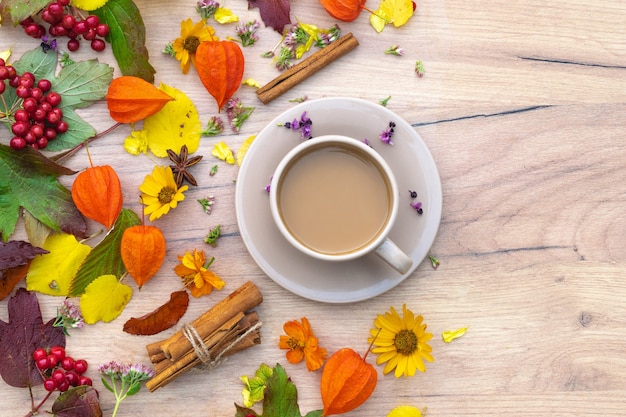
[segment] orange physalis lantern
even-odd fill
[[[354,409],[361,405],[370,397],[377,384],[377,374],[376,369],[351,348],[344,348],[333,354],[325,364],[321,380],[321,395],[324,407],[322,416],[326,416],[345,413]]]
[[[206,41],[201,43],[196,50],[196,68],[201,81],[204,86],[211,95],[215,98],[220,111],[227,100],[233,96],[241,84],[244,68],[244,57],[241,49],[236,42],[230,41]]]
[[[73,183],[71,191],[72,198],[78,210],[85,216],[102,224],[108,228],[112,226],[120,213],[122,208],[123,199],[119,177],[111,166],[106,165],[102,166],[93,166],[78,174]]]
[[[140,289],[160,268],[165,258],[166,246],[166,242],[163,234],[159,228],[155,226],[147,226],[143,224],[130,227],[125,230],[122,236],[121,245],[120,249],[122,260],[129,274],[136,282]]]
[[[360,14],[364,7],[366,0],[320,0],[320,2],[326,11],[333,17],[341,21],[350,22],[355,20]]]
[[[122,76],[113,80],[110,85],[106,96],[107,104],[111,117],[116,121],[120,123],[134,123],[154,114],[161,110],[173,98],[150,83],[140,78],[132,76]]]

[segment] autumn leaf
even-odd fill
[[[387,24],[392,24],[396,27],[399,27],[405,24],[413,14],[413,7],[412,0],[382,0],[379,8],[370,15],[370,24],[377,32],[381,32]]]
[[[267,27],[272,27],[277,32],[282,35],[284,31],[285,26],[291,24],[290,11],[290,5],[289,0],[248,0],[248,7],[251,8],[257,7],[260,11],[261,18]]]
[[[158,89],[175,99],[166,104],[160,111],[144,119],[143,131],[138,131],[133,135],[138,141],[147,140],[147,148],[156,156],[164,158],[168,156],[166,151],[170,149],[179,154],[182,145],[187,145],[188,153],[193,153],[199,148],[202,127],[196,107],[186,94],[179,90],[162,83]],[[133,141],[129,142],[130,137],[124,145],[127,150],[135,146]],[[141,150],[141,145],[137,143],[137,149]]]
[[[7,305],[8,309],[9,323],[0,320],[0,375],[7,384],[13,387],[24,388],[33,386],[43,383],[43,379],[32,358],[33,352],[40,347],[45,349],[55,346],[65,346],[65,337],[62,328],[53,326],[54,318],[44,324],[36,293],[29,292],[23,288],[19,288],[14,296],[10,298]]]
[[[89,324],[93,324],[98,321],[109,322],[118,317],[122,312],[132,297],[132,289],[127,285],[120,283],[115,275],[102,275],[89,284],[86,288],[84,293],[80,298],[80,307],[85,323]]]
[[[141,224],[139,217],[131,210],[123,208],[113,227],[102,241],[98,245],[94,247],[85,260],[71,283],[69,292],[70,296],[79,296],[84,293],[87,286],[101,275],[106,275],[110,274],[115,276],[119,279],[127,272],[122,260],[120,249],[122,236],[125,230],[129,227],[136,225]]]
[[[0,301],[11,293],[16,284],[20,282],[25,277],[32,260],[38,255],[48,253],[45,249],[35,247],[29,243],[24,241],[10,241],[6,243],[0,241]]]
[[[139,10],[132,0],[109,0],[104,6],[91,13],[99,17],[101,22],[109,26],[110,32],[105,39],[112,45],[112,50],[122,74],[141,78],[150,83],[154,83],[154,75],[156,71],[149,62],[149,54],[145,45],[146,41],[146,32],[144,23]]]
[[[263,413],[259,414],[255,411],[249,408],[242,407],[236,404],[236,413],[235,417],[247,417],[251,415],[259,417],[302,417],[297,400],[297,389],[295,385],[286,373],[284,369],[279,363],[272,369],[272,374],[267,378],[263,402]],[[324,410],[316,410],[308,413],[303,417],[321,417]]]
[[[66,133],[59,134],[47,144],[46,151],[58,151],[71,148],[96,134],[95,129],[77,115],[75,110],[89,107],[93,102],[103,99],[113,75],[113,68],[94,59],[75,62],[71,65],[63,66],[57,76],[58,54],[44,53],[42,48],[38,47],[25,53],[13,64],[18,73],[29,72],[33,73],[36,79],[49,79],[52,85],[52,90],[60,94],[62,98],[61,103],[58,107],[63,111],[63,119],[68,123],[69,128]],[[0,113],[7,113],[7,110],[19,104],[20,99],[16,95],[14,89],[7,89],[3,95],[4,101],[0,101]]]
[[[44,294],[56,296],[68,296],[71,282],[79,269],[82,263],[91,251],[91,247],[78,242],[74,236],[69,234],[55,234],[48,237],[43,247],[48,253],[37,258],[31,263],[26,279],[27,289],[30,291],[36,291]]]
[[[189,302],[189,295],[185,290],[172,293],[169,301],[155,310],[145,315],[138,318],[131,318],[124,324],[123,331],[135,335],[153,335],[161,332],[174,326],[186,312]]]
[[[70,191],[57,181],[57,177],[64,175],[73,175],[75,172],[52,161],[33,148],[27,147],[19,151],[14,150],[7,146],[0,143],[0,232],[2,239],[6,242],[15,229],[19,216],[20,206],[48,227],[57,232],[63,231],[81,237],[85,237],[87,226],[85,220],[76,208],[72,200]]]
[[[60,395],[55,401],[52,406],[52,412],[55,417],[101,417],[102,413],[99,402],[99,398],[98,391],[91,386],[85,385],[73,387]]]
[[[214,145],[212,152],[212,155],[219,159],[224,161],[232,165],[235,161],[233,153],[229,146],[225,142],[221,141]]]

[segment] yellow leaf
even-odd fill
[[[219,159],[224,161],[230,164],[234,164],[235,160],[232,150],[222,141],[214,145],[212,152],[212,155]]]
[[[0,59],[2,59],[6,62],[8,62],[12,52],[12,51],[10,48],[6,50],[0,52]],[[0,24],[1,22],[1,15],[0,17]]]
[[[89,324],[93,324],[100,320],[104,322],[110,322],[120,315],[132,297],[132,288],[119,282],[116,276],[112,275],[102,275],[96,279],[86,287],[85,293],[80,297],[80,305],[85,323]]]
[[[79,243],[73,235],[69,234],[53,234],[48,237],[43,246],[49,253],[36,257],[31,263],[28,274],[26,278],[27,289],[31,291],[36,291],[45,294],[59,296],[68,296],[70,285],[79,268],[86,257],[91,252],[91,247],[87,245]]]
[[[261,86],[258,81],[255,80],[251,78],[245,79],[247,80],[242,81],[242,85],[245,85],[253,87],[260,88]]]
[[[146,118],[143,125],[147,138],[147,145],[151,152],[158,157],[167,158],[167,148],[179,153],[182,146],[186,145],[190,154],[195,152],[199,146],[202,128],[198,113],[195,106],[185,93],[179,90],[162,83],[158,88],[175,99],[167,103],[159,112]]]
[[[412,0],[382,0],[378,9],[373,12],[370,16],[370,23],[377,32],[381,32],[387,24],[393,23],[394,27],[399,27],[405,24],[413,14],[413,9]]]
[[[238,166],[242,166],[241,165],[246,154],[250,146],[256,137],[256,135],[255,135],[248,137],[242,144],[238,150],[236,156],[236,161]]]
[[[124,149],[128,152],[133,155],[138,155],[142,153],[147,154],[148,148],[148,139],[146,130],[133,130],[130,135],[125,139],[124,144]]]
[[[222,24],[236,22],[239,20],[238,16],[234,15],[230,9],[219,7],[216,11],[214,15],[214,19],[219,23]]]
[[[465,334],[468,328],[469,327],[466,327],[455,330],[442,331],[442,338],[445,343],[449,343]]]

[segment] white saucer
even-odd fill
[[[435,238],[440,222],[442,207],[442,191],[438,171],[430,152],[421,138],[405,120],[381,105],[360,99],[338,97],[306,101],[295,106],[274,119],[259,133],[247,152],[239,172],[236,187],[236,211],[240,232],[246,247],[257,264],[271,279],[289,291],[306,298],[329,303],[348,303],[372,298],[396,286],[410,275],[425,258]],[[278,163],[289,150],[301,142],[299,133],[278,125],[300,118],[304,110],[312,121],[312,135],[338,134],[361,139],[367,138],[370,144],[390,165],[396,177],[400,192],[400,208],[396,223],[390,235],[391,239],[413,259],[414,263],[410,271],[402,276],[373,254],[348,262],[327,262],[308,257],[291,246],[275,226],[270,210],[268,193],[265,189]],[[392,147],[380,141],[379,136],[392,120],[396,124]],[[412,201],[409,190],[417,192],[424,211],[421,216],[409,205]]]

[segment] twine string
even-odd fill
[[[262,322],[258,321],[246,331],[240,335],[232,342],[223,349],[213,358],[211,356],[211,352],[208,346],[204,342],[202,338],[194,327],[190,324],[186,324],[183,326],[182,333],[192,346],[197,356],[207,369],[213,369],[222,363],[222,357],[226,354],[250,334],[257,330],[262,326]]]

